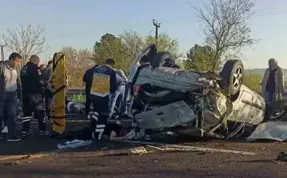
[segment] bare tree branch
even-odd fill
[[[199,18],[204,25],[205,41],[207,45],[212,47],[215,51],[214,58],[214,69],[221,62],[221,58],[228,52],[232,51],[240,51],[241,48],[245,46],[252,45],[257,41],[251,38],[250,34],[251,30],[247,25],[247,21],[251,16],[253,14],[252,10],[254,6],[254,0],[209,0],[208,3],[203,3],[203,8],[198,8],[194,7],[197,13]]]
[[[47,46],[45,44],[46,40],[45,35],[45,28],[39,25],[39,26],[34,27],[31,25],[23,26],[25,25],[21,25],[15,29],[11,30],[12,29],[7,29],[7,33],[3,35],[3,39],[7,45],[7,46],[11,51],[20,53],[23,57],[23,58],[24,63],[26,63],[29,57],[33,54],[37,55],[47,50]]]

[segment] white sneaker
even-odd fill
[[[6,125],[2,131],[2,134],[7,134],[8,133],[8,129]]]

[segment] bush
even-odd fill
[[[86,99],[85,95],[81,94],[77,94],[70,96],[71,101],[75,102],[79,102],[83,103],[87,100]]]
[[[262,79],[262,76],[258,74],[245,73],[243,84],[250,88],[251,89],[257,92],[257,93],[261,93],[261,88],[260,84]]]

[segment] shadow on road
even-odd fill
[[[100,167],[96,168],[96,167],[91,170],[91,168],[87,169],[84,167],[76,170],[69,168],[71,169],[39,168],[30,168],[28,169],[24,167],[18,167],[15,172],[14,176],[18,175],[25,176],[33,177],[37,176],[42,177],[55,176],[60,177],[64,176],[71,177],[114,177],[152,177],[156,176],[163,177],[199,177],[204,178],[211,177],[220,178],[241,177],[244,175],[252,177],[262,177],[257,173],[253,173],[246,174],[246,172],[231,170],[224,172],[217,170],[218,171],[202,170],[191,169],[179,170],[173,170],[168,168],[157,170],[150,168],[146,171],[138,169],[137,171],[135,170],[117,171],[119,170],[110,170]],[[9,176],[13,171],[13,167],[8,169],[1,169],[1,175],[5,176]],[[263,177],[273,177],[271,176],[265,176]]]
[[[66,142],[67,141],[72,139],[63,138],[59,139],[46,137],[34,136],[30,136],[18,142],[12,143],[14,142],[1,142],[0,145],[0,156],[15,155],[31,154],[55,152],[77,152],[96,151],[114,149],[121,149],[129,147],[131,147],[135,144],[126,143],[122,143],[109,141],[95,141],[90,145],[89,146],[70,149],[63,149],[61,150],[57,148],[57,144]]]

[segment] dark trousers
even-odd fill
[[[6,123],[8,127],[8,135],[9,137],[13,137],[16,136],[16,122],[17,114],[18,102],[17,93],[15,92],[7,92],[5,95],[5,99],[0,101],[0,121],[1,125],[0,126],[2,125],[2,121],[6,119]]]
[[[7,116],[7,111],[8,113],[7,109],[8,111],[6,104],[4,107],[3,113],[4,111],[2,119],[1,117],[0,119],[1,120],[0,125],[0,130],[2,127],[2,121],[3,119],[4,127],[6,127],[8,126],[8,117],[4,117],[5,116]]]
[[[93,105],[93,110],[95,110],[96,106],[94,102],[92,102],[89,96],[90,95],[86,93],[85,96],[86,94],[85,108],[85,114],[88,115],[90,111],[90,107],[92,103]]]
[[[105,133],[107,120],[109,116],[109,97],[100,97],[92,96],[91,95],[90,100],[93,104],[95,106],[93,114],[91,118],[90,124],[90,128],[92,133],[92,138],[100,140]]]
[[[90,101],[89,94],[86,93],[86,97],[85,106],[85,114],[88,115],[90,111],[91,99]]]
[[[41,131],[46,131],[45,116],[45,106],[42,94],[35,94],[31,95],[27,95],[23,97],[23,102],[22,100],[23,108],[22,106],[24,117],[32,116],[32,113],[34,113],[34,118],[38,120],[38,124],[40,132]],[[29,132],[30,130],[30,121],[28,121],[23,123],[23,131],[25,132]]]
[[[44,92],[45,102],[46,116],[51,117],[52,115],[52,102],[53,94],[51,90],[47,89],[45,89]]]

